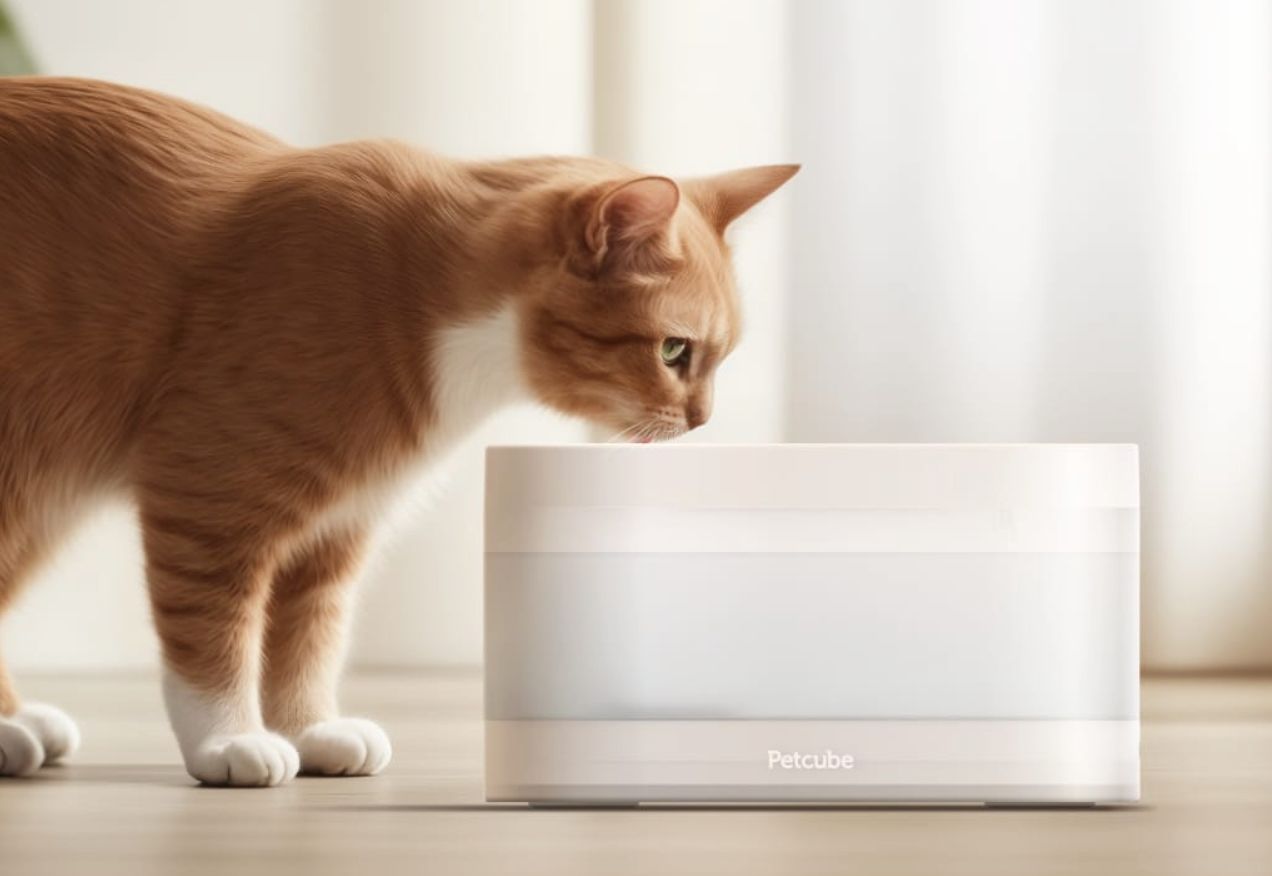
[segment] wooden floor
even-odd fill
[[[43,770],[34,780],[0,780],[0,875],[151,874],[351,874],[367,876],[402,873],[657,874],[676,871],[730,874],[860,873],[869,874],[1053,874],[1272,874],[1272,679],[1150,679],[1144,687],[1143,806],[1109,810],[985,810],[974,807],[645,808],[622,811],[536,810],[482,803],[480,681],[475,673],[357,676],[346,683],[351,710],[380,718],[393,736],[397,756],[385,775],[366,779],[306,779],[274,791],[202,789],[187,780],[163,720],[157,684],[142,678],[27,678],[27,695],[59,704],[79,717],[86,741],[71,765]]]

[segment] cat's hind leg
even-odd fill
[[[45,704],[23,703],[0,655],[0,777],[28,775],[42,766],[59,760],[71,754],[79,747],[80,735],[74,721],[62,710]],[[15,472],[3,469],[0,473],[0,485],[9,487],[0,496],[0,617],[11,606],[24,582],[31,574],[53,539],[64,527],[57,524],[70,522],[68,516],[47,512],[37,515],[32,513],[29,490],[17,490]]]
[[[0,776],[23,776],[31,774],[45,763],[45,752],[42,742],[36,732],[23,721],[19,720],[19,714],[22,710],[12,680],[0,662]]]
[[[290,557],[274,576],[269,607],[263,699],[266,725],[293,739],[300,753],[302,773],[335,776],[373,775],[381,771],[391,759],[390,739],[378,725],[364,718],[340,717],[337,705],[337,687],[343,659],[355,580],[361,568],[366,548],[366,534],[357,530],[344,530],[318,536]]]

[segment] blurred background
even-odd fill
[[[1272,669],[1272,95],[1272,11],[1264,0],[685,0],[7,0],[8,22],[0,21],[0,70],[97,77],[152,88],[210,105],[301,145],[387,135],[466,157],[543,153],[602,154],[653,172],[688,175],[757,163],[803,161],[802,175],[733,231],[748,327],[746,340],[720,373],[714,421],[691,438],[706,441],[1107,441],[1139,443],[1143,467],[1143,656],[1147,669],[1187,671]],[[481,654],[481,446],[485,443],[586,440],[584,428],[528,409],[493,420],[455,461],[449,490],[387,549],[365,587],[352,660],[363,667],[477,664]],[[127,508],[95,516],[50,566],[3,627],[4,645],[16,668],[110,670],[155,666],[137,535]]]

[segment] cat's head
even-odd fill
[[[706,422],[711,413],[715,371],[737,344],[741,331],[740,309],[724,233],[731,222],[794,176],[799,165],[778,165],[745,169],[680,183],[662,176],[634,176],[585,185],[569,197],[558,230],[559,267],[539,291],[524,302],[523,355],[528,383],[542,402],[569,415],[581,416],[626,440],[645,441],[671,439]]]

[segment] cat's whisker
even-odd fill
[[[650,421],[642,434],[642,438],[648,442],[652,443],[661,440],[662,432],[662,427],[656,419]]]
[[[652,417],[637,422],[614,435],[610,440],[616,442],[646,442],[660,439],[662,429],[658,417]]]
[[[604,443],[617,443],[621,441],[624,436],[628,433],[630,427],[611,434],[604,439]]]
[[[641,421],[628,426],[616,433],[607,439],[607,443],[616,443],[624,441],[631,437],[635,430],[639,429],[646,421]]]

